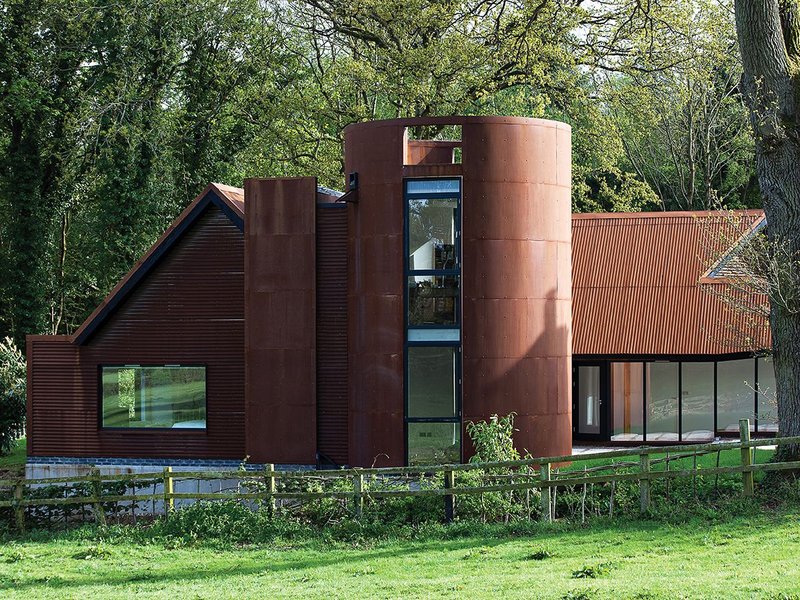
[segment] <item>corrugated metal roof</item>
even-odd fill
[[[752,350],[754,346],[769,347],[768,329],[763,321],[754,322],[750,315],[734,311],[714,293],[702,288],[698,282],[709,266],[708,261],[715,249],[708,247],[726,236],[716,234],[731,226],[731,221],[715,212],[699,212],[575,214],[573,220],[573,355],[630,355],[725,354]],[[763,215],[762,211],[736,211],[735,215],[744,231]]]

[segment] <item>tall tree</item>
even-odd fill
[[[741,62],[737,51],[730,0],[693,0],[685,4],[695,9],[695,13],[671,20],[673,29],[681,34],[674,37],[674,58],[680,59],[670,68],[630,69],[623,75],[614,74],[600,89],[623,139],[626,157],[634,171],[656,191],[664,208],[670,210],[714,209],[719,203],[734,208],[759,203],[757,186],[750,180],[754,178],[752,140],[747,115],[740,92]]]
[[[743,64],[742,83],[755,140],[756,165],[768,227],[768,238],[775,252],[785,252],[788,258],[780,275],[794,292],[787,297],[771,294],[770,325],[772,336],[780,434],[788,436],[800,436],[800,304],[796,301],[800,288],[800,164],[800,44],[800,7],[797,0],[735,0],[736,27]],[[781,459],[800,457],[800,445],[780,447]]]

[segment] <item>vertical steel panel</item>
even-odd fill
[[[348,205],[348,316],[349,392],[349,464],[354,466],[395,465],[404,463],[403,414],[403,200],[402,179],[404,156],[404,127],[392,122],[375,122],[373,127],[350,126],[345,131],[345,173],[356,171],[359,176],[358,203]]]
[[[279,179],[246,179],[247,217],[245,223],[245,314],[247,325],[245,337],[246,373],[246,453],[256,462],[311,464],[316,463],[316,312],[316,265],[315,244],[317,187],[315,177]]]

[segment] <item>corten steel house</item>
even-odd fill
[[[248,179],[243,190],[212,183],[185,211],[72,336],[28,336],[28,463],[178,464],[182,461],[274,463],[366,466],[461,461],[471,453],[464,432],[466,422],[516,412],[516,445],[536,455],[568,455],[574,439],[663,442],[706,440],[730,429],[739,417],[753,417],[757,431],[771,431],[775,422],[753,384],[769,387],[769,361],[716,340],[711,332],[725,313],[720,301],[697,287],[702,272],[696,214],[570,215],[571,143],[569,126],[552,121],[501,117],[459,117],[382,121],[351,125],[345,131],[345,168],[350,180],[345,195],[318,187],[314,178]],[[409,127],[458,125],[462,138],[456,141],[410,140]],[[763,219],[758,212],[742,213],[749,224]]]

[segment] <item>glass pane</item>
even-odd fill
[[[414,418],[449,418],[457,416],[455,376],[455,349],[451,347],[408,347],[408,416]]]
[[[714,435],[714,363],[697,363],[683,362],[682,367],[682,428],[684,441],[713,441]]]
[[[161,428],[206,428],[206,396],[204,367],[102,367],[102,402],[104,427]]]
[[[647,402],[646,441],[678,441],[679,424],[678,413],[679,363],[674,362],[670,363],[647,363]]]
[[[612,440],[619,441],[643,441],[643,363],[611,363],[612,385],[613,419],[612,434]]]
[[[460,341],[460,329],[456,328],[450,329],[408,329],[408,342],[456,342]]]
[[[409,199],[408,205],[409,233],[409,270],[457,269],[455,246],[455,213],[457,206],[457,199]]]
[[[408,451],[409,465],[420,465],[450,463],[460,463],[460,438],[461,426],[457,423],[408,423]]]
[[[774,365],[771,357],[758,358],[758,428],[759,432],[778,433],[778,426],[777,401],[774,369]]]
[[[585,434],[600,434],[600,366],[579,366],[578,371],[578,433]]]
[[[414,180],[407,180],[407,193],[412,194],[441,193],[451,193],[458,194],[460,191],[460,179],[416,179]]]
[[[744,359],[740,360],[724,361],[717,364],[717,425],[720,432],[739,432],[739,419],[746,418],[750,419],[751,429],[754,429],[755,363],[754,359]]]
[[[457,321],[456,303],[459,293],[458,286],[459,278],[454,276],[417,276],[409,278],[408,283],[409,288],[408,317],[409,325],[455,325]]]

